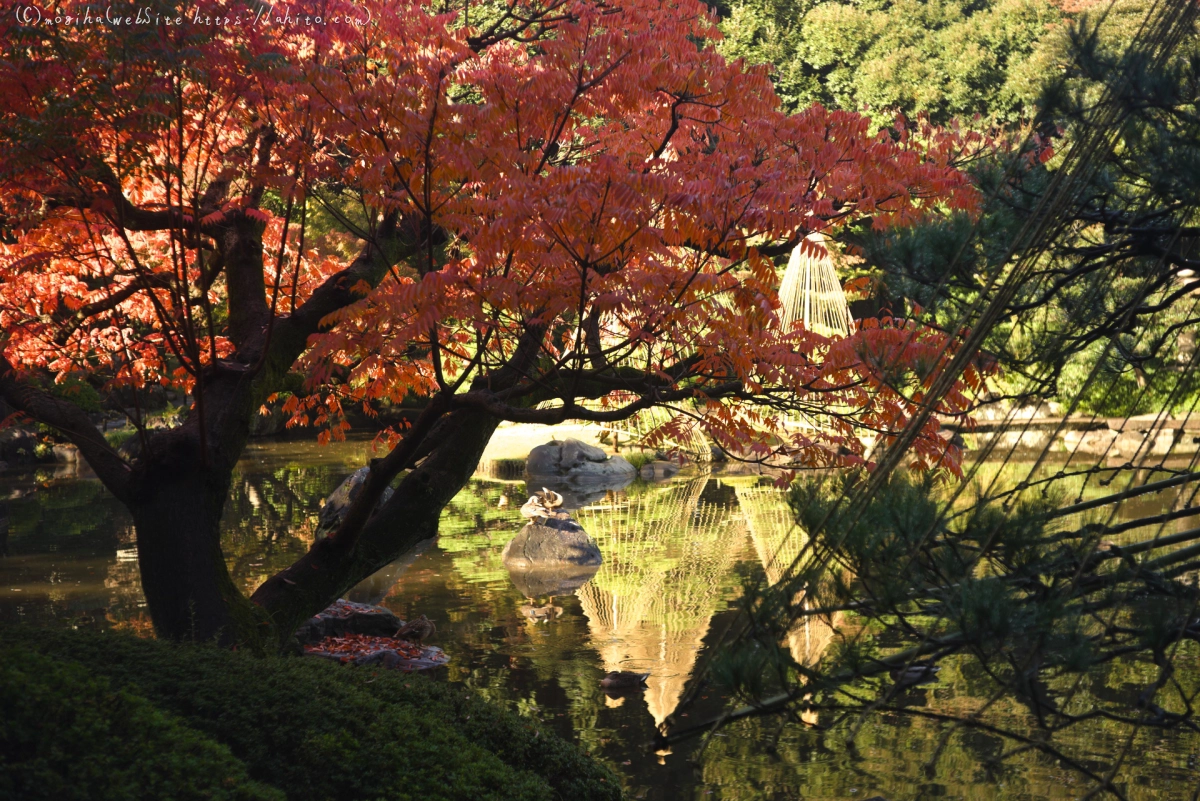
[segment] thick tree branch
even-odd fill
[[[399,444],[390,451],[386,457],[372,461],[367,478],[338,528],[329,538],[336,546],[345,549],[352,547],[358,534],[366,523],[376,505],[393,478],[402,471],[411,467],[418,457],[428,436],[449,408],[445,394],[438,394],[430,402]]]
[[[0,354],[0,394],[9,404],[40,422],[53,427],[69,439],[77,448],[97,475],[113,495],[127,504],[132,496],[131,468],[107,442],[82,409],[67,400],[54,397],[19,377],[13,365]]]
[[[578,405],[574,398],[566,400],[562,406],[545,409],[526,408],[510,405],[490,392],[474,390],[454,397],[455,405],[465,408],[475,408],[485,411],[501,420],[516,422],[554,425],[570,420],[579,420],[593,422],[616,422],[627,419],[640,411],[656,406],[691,399],[701,395],[706,398],[720,398],[740,394],[745,386],[739,381],[731,381],[723,384],[701,388],[681,388],[650,391],[628,404],[612,410],[594,410]]]
[[[268,325],[270,313],[266,292],[261,231],[262,225],[242,214],[225,226],[220,236],[222,258],[224,262],[228,287],[229,329],[230,338],[240,351],[257,340]]]
[[[288,638],[305,619],[326,606],[330,601],[419,543],[435,536],[442,509],[472,475],[498,421],[476,410],[463,409],[446,416],[445,438],[426,460],[406,475],[389,501],[372,515],[357,537],[353,548],[346,550],[330,540],[319,540],[309,552],[283,571],[269,578],[252,596],[252,601],[268,611],[281,637]]]
[[[363,282],[373,287],[379,284],[392,266],[420,252],[425,237],[436,233],[423,230],[419,221],[400,217],[399,213],[391,213],[385,217],[372,237],[365,242],[361,252],[349,266],[326,279],[296,311],[276,323],[270,358],[292,361],[302,353],[308,337],[322,331],[322,321],[329,315],[362,299],[362,294],[355,288]]]

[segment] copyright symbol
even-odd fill
[[[15,10],[16,17],[20,23],[25,25],[34,24],[40,24],[42,21],[42,13],[37,7],[29,6],[18,6]]]

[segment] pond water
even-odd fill
[[[874,716],[849,747],[839,738],[815,734],[800,721],[748,720],[721,730],[702,750],[695,741],[658,753],[648,747],[657,724],[673,713],[681,723],[705,721],[721,711],[725,698],[699,678],[724,632],[734,623],[743,581],[771,577],[773,556],[791,526],[783,495],[762,477],[716,473],[687,475],[606,495],[575,513],[605,554],[603,567],[584,587],[563,597],[529,599],[518,589],[501,562],[501,551],[523,522],[516,511],[527,495],[524,482],[477,477],[445,511],[438,542],[386,569],[351,592],[352,599],[385,605],[405,619],[424,613],[439,627],[433,643],[448,651],[450,664],[434,674],[545,723],[623,776],[629,797],[636,799],[745,799],[1076,798],[1085,794],[1075,773],[1045,758],[1027,754],[989,771],[982,764],[1002,751],[1001,741],[983,732],[952,737],[932,770],[927,765],[942,732],[935,723],[906,716]],[[0,474],[0,498],[9,497],[10,530],[0,563],[0,621],[124,628],[147,633],[150,627],[140,590],[131,521],[97,482],[65,469]],[[366,458],[366,442],[324,446],[284,442],[253,445],[240,465],[226,519],[224,546],[234,578],[248,591],[306,551],[312,541],[320,501]],[[1140,735],[1125,778],[1129,798],[1192,798],[1197,787],[1200,738],[1173,733]],[[914,704],[951,709],[974,692],[969,672],[948,670],[933,684],[918,690]],[[651,672],[646,692],[621,699],[607,698],[598,687],[603,673],[615,669]],[[831,634],[815,625],[790,637],[789,645],[799,659],[817,659]],[[1103,726],[1081,734],[1098,763],[1125,744]],[[1130,516],[1168,508],[1180,498],[1174,490],[1139,500],[1123,512]],[[1114,674],[1097,678],[1096,692],[1120,692],[1131,677]],[[1200,675],[1197,653],[1187,652],[1177,660],[1182,671]]]

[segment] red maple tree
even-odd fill
[[[912,417],[922,384],[947,360],[945,335],[894,319],[835,340],[779,323],[774,262],[808,234],[869,216],[877,226],[904,224],[937,203],[964,208],[975,196],[955,161],[967,143],[952,133],[870,132],[866,117],[814,107],[791,117],[781,112],[765,71],[725,62],[709,45],[719,34],[706,7],[695,0],[476,0],[445,4],[407,0],[314,3],[301,16],[253,15],[235,2],[155,0],[126,8],[135,24],[85,23],[79,11],[7,7],[0,23],[0,391],[9,404],[67,437],[134,518],[145,596],[159,634],[241,641],[278,637],[437,528],[439,512],[468,479],[498,422],[617,421],[654,405],[688,404],[687,420],[727,447],[811,467],[861,462],[860,428],[888,437]],[[413,409],[338,530],[246,599],[232,584],[220,550],[219,523],[234,469],[260,408],[279,394],[289,372],[306,376],[305,392],[288,399],[288,412],[337,431],[344,403],[386,401]],[[194,402],[174,429],[140,431],[137,456],[118,453],[61,386],[81,377],[104,392],[134,393],[156,383],[189,391]],[[958,455],[930,424],[913,449],[918,463],[956,466]],[[770,421],[794,410],[823,415],[824,432],[781,439]],[[961,415],[967,398],[953,391],[938,411]],[[375,510],[383,489],[404,473],[390,501]]]

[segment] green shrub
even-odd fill
[[[137,436],[137,430],[132,426],[127,426],[123,428],[114,429],[104,432],[104,436],[109,445],[114,448],[118,448],[129,440]]]
[[[637,450],[631,450],[627,451],[621,455],[634,467],[639,470],[645,465],[656,461],[657,457],[656,452],[642,449]]]
[[[464,694],[460,689],[419,676],[362,668],[349,668],[319,660],[280,657],[260,658],[210,647],[176,645],[112,634],[53,632],[15,627],[0,629],[0,651],[23,647],[59,659],[77,660],[119,689],[132,689],[162,711],[179,717],[195,730],[224,745],[247,766],[250,777],[283,790],[290,799],[498,799],[583,801],[620,798],[618,780],[569,744],[531,722]]]
[[[113,690],[109,681],[92,677],[78,664],[64,663],[21,649],[0,650],[0,799],[51,799],[55,801],[124,799],[211,799],[283,801],[284,793],[248,779],[246,766],[225,747],[157,709],[146,700],[128,692]]]

